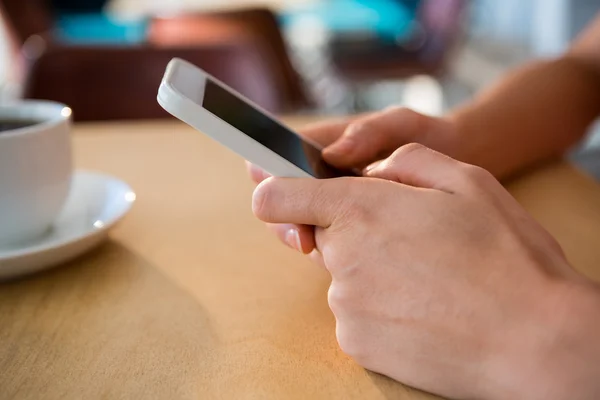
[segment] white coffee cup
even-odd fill
[[[0,105],[0,123],[8,121],[14,122],[31,121],[36,123],[20,128],[0,131],[0,249],[16,246],[41,236],[48,231],[60,212],[68,196],[73,171],[70,134],[71,122],[71,109],[62,104],[45,101],[23,101]]]

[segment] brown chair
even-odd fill
[[[289,82],[286,78],[286,65],[282,66],[271,50],[251,35],[222,36],[217,40],[191,45],[148,44],[135,46],[92,46],[70,45],[59,42],[51,34],[51,24],[42,24],[35,21],[38,15],[50,15],[43,0],[0,0],[0,10],[12,26],[25,59],[26,77],[24,84],[24,96],[30,98],[41,98],[65,102],[73,108],[76,120],[97,120],[164,117],[168,115],[156,105],[156,92],[168,61],[174,57],[184,58],[204,69],[268,110],[275,113],[290,112],[298,108],[299,100],[290,95]],[[51,20],[44,17],[40,21]],[[34,1],[39,7],[33,7]]]
[[[126,47],[97,47],[90,48],[71,46],[50,47],[30,64],[29,77],[25,86],[25,97],[48,99],[62,102],[72,106],[75,120],[146,119],[168,117],[167,113],[157,104],[156,97],[158,88],[166,66],[173,57],[183,58],[199,66],[270,111],[278,112],[284,100],[271,74],[269,62],[251,42],[238,41],[234,42],[214,44],[200,47],[154,48],[146,46]]]
[[[3,17],[4,22],[7,24],[18,46],[22,46],[28,38],[34,35],[44,34],[51,31],[53,26],[53,19],[47,0],[0,0],[0,13]]]
[[[419,74],[439,76],[444,74],[451,54],[463,32],[464,18],[467,0],[423,0],[418,13],[420,27],[414,36],[406,43],[384,42],[372,39],[360,40],[341,38],[333,41],[330,48],[332,63],[340,75],[350,82],[361,82],[385,79],[402,79]]]
[[[264,54],[268,54],[279,68],[275,72],[282,83],[279,89],[290,102],[289,109],[304,109],[309,108],[314,104],[309,98],[299,75],[293,66],[276,17],[271,10],[264,8],[250,8],[230,11],[184,14],[153,18],[150,24],[148,39],[149,43],[159,46],[180,46],[201,45],[225,39],[234,40],[242,36],[253,40],[261,47]]]

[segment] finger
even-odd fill
[[[351,182],[359,182],[360,178],[341,178],[325,180],[309,179],[269,178],[261,183],[255,190],[253,197],[253,212],[257,217],[265,222],[274,223],[290,223],[300,225],[309,225],[327,228],[339,217],[343,215],[345,209],[350,203],[355,201],[351,193],[357,189]]]
[[[309,125],[300,130],[299,133],[302,137],[307,138],[322,147],[326,147],[340,138],[353,119],[341,119],[339,120],[322,122]]]
[[[267,226],[280,240],[282,242],[291,248],[296,250],[304,254],[310,254],[315,248],[314,228],[312,226],[288,224],[267,224]]]
[[[477,185],[486,185],[489,180],[493,180],[492,176],[481,168],[460,162],[440,153],[419,144],[414,143],[400,147],[389,157],[366,171],[366,176],[394,181],[416,187],[434,189],[450,193],[463,192]]]
[[[373,162],[387,157],[400,146],[413,142],[420,142],[426,138],[430,132],[444,129],[445,122],[443,120],[426,116],[405,108],[391,108],[381,112],[370,115],[352,122],[337,141],[323,150],[323,155],[326,161],[339,168],[350,168],[363,167]]]
[[[301,136],[309,139],[322,147],[328,146],[339,139],[350,124],[366,114],[358,115],[351,117],[340,118],[311,124],[306,126],[298,132]]]
[[[322,255],[317,248],[309,254],[309,257],[313,263],[325,269],[326,269],[326,266]]]
[[[381,163],[385,161],[385,159],[381,159],[383,160],[379,160],[369,165],[363,169],[362,174],[364,176],[368,174],[368,172],[374,169],[380,165]]]
[[[246,162],[246,168],[252,180],[253,181],[257,184],[270,177],[272,176],[257,166],[247,161]]]
[[[324,148],[339,139],[349,125],[355,120],[361,117],[359,114],[358,116],[336,119],[315,123],[308,125],[299,131],[300,136],[307,138],[316,144]],[[252,180],[257,184],[271,176],[260,168],[247,161],[246,162],[246,168]]]

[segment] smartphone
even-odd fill
[[[357,175],[353,172],[340,170],[323,161],[321,147],[297,134],[256,105],[234,90],[199,68],[183,60],[175,58],[168,65],[159,89],[157,101],[166,111],[191,126],[214,139],[273,176],[299,178],[311,177],[321,179]]]

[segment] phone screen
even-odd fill
[[[227,123],[292,163],[316,178],[322,179],[354,175],[351,171],[340,170],[326,163],[322,158],[321,151],[290,130],[211,80],[207,78],[202,107]]]

